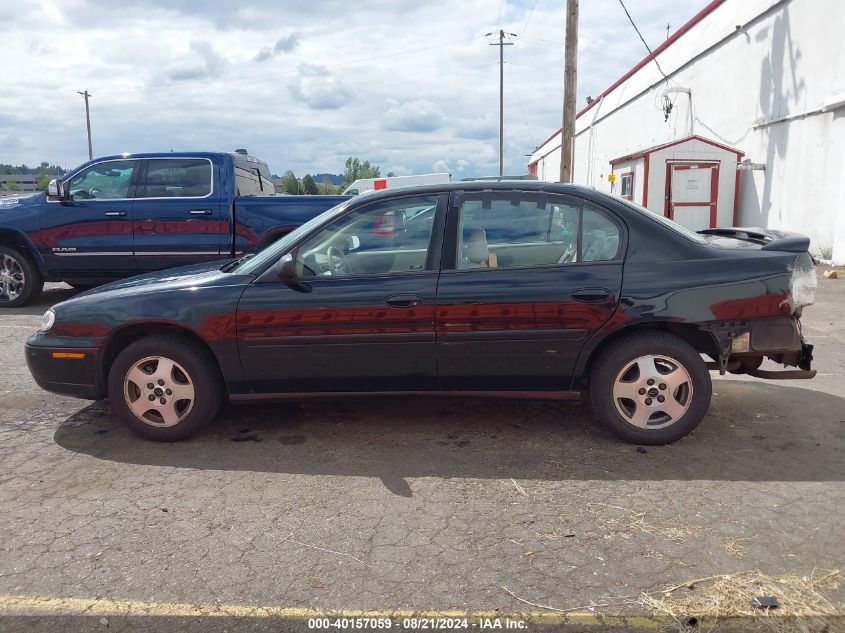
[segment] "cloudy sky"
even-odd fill
[[[341,172],[346,156],[361,156],[399,174],[448,170],[458,177],[498,173],[498,51],[484,34],[502,28],[517,35],[505,50],[505,156],[507,173],[526,173],[526,155],[560,125],[562,95],[565,0],[479,0],[411,2],[378,0],[356,3],[328,0],[297,2],[278,0],[154,0],[130,2],[117,0],[0,1],[0,6],[0,55],[3,80],[0,95],[0,163],[37,164],[43,160],[73,167],[87,158],[83,99],[76,90],[90,90],[94,156],[133,151],[246,149],[267,161],[274,173]],[[596,95],[642,58],[646,52],[616,0],[580,1],[579,110],[588,95]],[[676,30],[706,4],[706,0],[626,0],[629,10],[652,49],[665,39],[667,21]]]

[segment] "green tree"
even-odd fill
[[[326,176],[319,185],[320,194],[325,195],[335,195],[338,193],[338,189],[332,182],[330,178]]]
[[[300,195],[301,193],[300,183],[294,173],[290,169],[282,175],[282,188],[285,193],[293,195]]]
[[[319,190],[317,185],[313,178],[310,174],[306,174],[302,180],[302,186],[304,194],[309,195],[319,195]]]
[[[6,181],[6,186],[9,191],[17,191],[19,190],[19,186],[16,179],[12,178],[11,178]]]
[[[367,178],[376,178],[380,176],[380,167],[373,165],[368,160],[362,161],[356,157],[348,157],[345,163],[344,180],[341,189],[344,189],[356,180]]]
[[[391,171],[387,173],[386,177],[394,177],[396,176],[395,172]]]
[[[37,191],[45,191],[51,179],[50,175],[43,175],[38,181],[36,187]]]

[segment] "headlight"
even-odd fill
[[[43,315],[39,329],[39,331],[45,332],[51,329],[55,322],[55,313],[52,309],[48,309]]]

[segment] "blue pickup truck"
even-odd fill
[[[0,198],[0,307],[23,306],[37,297],[46,281],[62,281],[81,289],[150,271],[183,265],[236,257],[259,250],[320,213],[348,198],[341,196],[275,196],[267,164],[239,149],[232,153],[193,152],[129,154],[99,158],[82,165],[60,180],[52,181],[45,193]]]

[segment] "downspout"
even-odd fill
[[[593,158],[594,146],[594,125],[600,111],[604,96],[600,96],[598,104],[594,108],[595,112],[589,125],[588,139],[587,172],[587,186],[594,187],[594,170],[593,166],[594,162]]]

